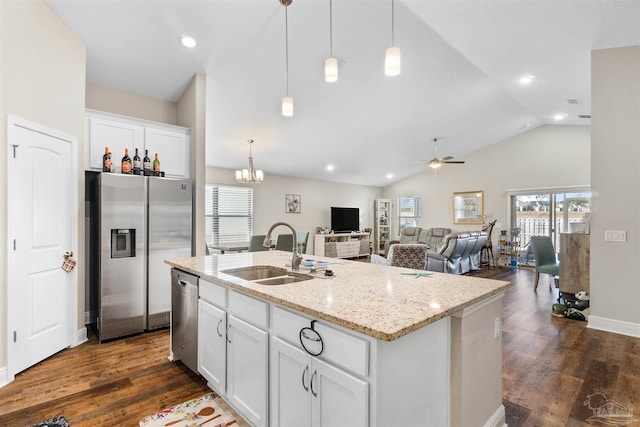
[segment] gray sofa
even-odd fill
[[[428,250],[427,255],[426,270],[441,272],[456,274],[462,274],[480,268],[480,251],[486,241],[487,233],[483,231],[472,231],[470,232],[464,232],[450,233],[446,235],[440,247]]]

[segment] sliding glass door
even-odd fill
[[[512,235],[518,234],[523,264],[533,264],[530,242],[532,236],[550,236],[557,252],[559,252],[559,237],[560,233],[570,232],[570,223],[589,219],[591,203],[591,193],[587,191],[580,192],[558,191],[530,191],[510,195],[510,215]]]

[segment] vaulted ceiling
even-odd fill
[[[279,104],[286,91],[285,8],[276,0],[175,0],[171,1],[45,0],[87,46],[87,81],[175,102],[195,73],[207,74],[206,165],[235,169],[247,167],[248,139],[253,139],[254,166],[272,174],[381,186],[425,169],[427,160],[434,157],[432,138],[439,137],[438,155],[462,158],[471,152],[543,124],[589,125],[590,105],[590,50],[640,44],[640,0],[515,0],[511,1],[397,0],[394,8],[393,37],[402,54],[402,72],[393,78],[384,75],[384,52],[392,43],[392,0],[333,0],[332,38],[330,35],[330,0],[294,0],[288,8],[289,93],[294,99],[294,117],[282,117]],[[324,82],[324,61],[330,54],[330,39],[339,62],[339,81],[332,83]],[[196,48],[184,48],[179,41],[184,34],[196,38]],[[535,76],[531,84],[524,86],[518,80],[525,75]],[[452,166],[464,173],[463,165]]]

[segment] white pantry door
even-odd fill
[[[8,318],[8,368],[10,379],[16,374],[70,345],[72,313],[76,312],[72,298],[73,275],[77,272],[68,273],[61,269],[65,252],[72,251],[72,224],[78,223],[72,219],[77,216],[73,199],[76,186],[73,175],[72,138],[66,137],[60,133],[10,116],[7,127],[8,143],[8,192],[9,228],[7,306]]]

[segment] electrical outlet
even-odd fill
[[[616,230],[605,230],[605,241],[610,242],[626,242],[626,231]]]
[[[501,323],[501,319],[500,317],[496,317],[494,320],[494,338],[496,339],[500,337],[502,332]]]

